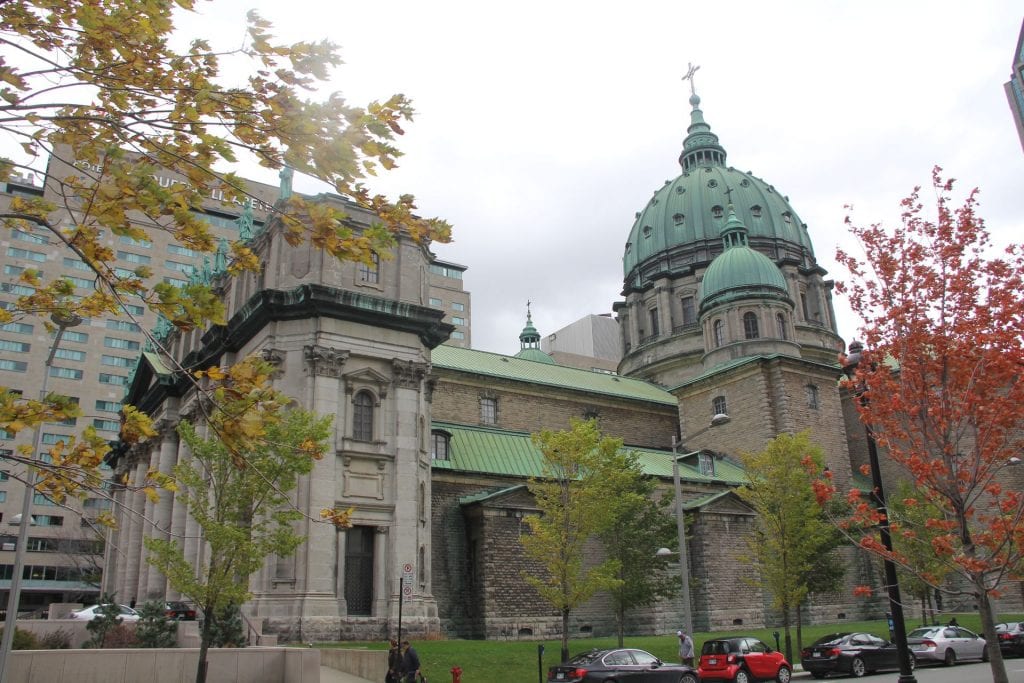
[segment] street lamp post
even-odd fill
[[[910,651],[907,643],[904,616],[895,563],[888,555],[883,558],[884,570],[893,630],[900,668],[898,683],[917,683],[911,666]],[[882,481],[876,440],[871,426],[865,422],[865,430],[872,481],[872,498],[880,518],[878,528],[881,542],[885,551],[891,555],[893,549]],[[863,345],[856,340],[849,343],[849,352],[842,370],[850,380],[854,379],[856,369],[861,359]],[[867,404],[868,398],[865,394],[867,388],[863,383],[854,385],[854,393],[863,406]]]
[[[34,472],[30,467],[26,469],[24,483],[25,490],[20,517],[18,537],[15,548],[15,558],[13,566],[2,641],[0,645],[0,683],[7,683],[10,657],[15,632],[18,609],[20,601],[21,583],[29,528],[31,524],[31,507],[34,491]],[[50,318],[58,327],[44,366],[44,372],[40,392],[40,399],[45,401],[50,369],[64,331],[81,323],[82,319],[75,315],[60,315],[55,313]],[[34,438],[31,459],[35,460],[38,456],[41,445],[42,425],[38,425]]]
[[[683,623],[685,632],[692,636],[693,630],[692,607],[690,592],[690,583],[687,547],[685,533],[685,521],[683,513],[682,493],[677,439],[673,434],[672,439],[672,467],[675,503],[675,514],[676,518],[679,550],[678,549],[683,608]],[[698,436],[713,428],[729,422],[730,418],[725,414],[717,414],[712,419],[711,424],[689,436],[691,438]],[[662,548],[657,552],[659,556],[672,554],[670,550]]]

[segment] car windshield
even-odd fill
[[[605,651],[595,651],[588,652],[579,654],[572,658],[569,663],[577,665],[585,665],[590,664],[597,660]]]

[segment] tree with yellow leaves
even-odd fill
[[[9,0],[0,4],[0,135],[6,150],[21,148],[20,158],[0,158],[0,182],[50,156],[46,196],[12,196],[0,210],[0,235],[18,232],[40,234],[90,271],[96,283],[88,295],[76,298],[74,283],[58,274],[27,267],[20,275],[20,284],[34,291],[0,307],[0,325],[38,315],[51,332],[50,318],[129,317],[139,324],[138,310],[156,311],[179,330],[224,323],[224,305],[206,282],[194,281],[178,288],[162,281],[144,264],[129,270],[117,266],[115,251],[104,241],[112,237],[148,242],[156,235],[198,255],[218,250],[215,235],[199,209],[214,196],[234,207],[257,201],[242,179],[224,168],[244,162],[282,170],[289,182],[293,172],[311,175],[379,218],[370,228],[353,230],[340,209],[309,202],[287,190],[269,211],[285,226],[286,239],[293,244],[307,241],[340,259],[369,262],[375,255],[385,259],[400,232],[421,240],[448,241],[450,227],[441,220],[417,218],[411,194],[392,201],[371,192],[362,182],[382,169],[392,169],[401,152],[392,144],[414,112],[405,96],[395,95],[364,107],[352,106],[337,92],[316,100],[308,97],[340,62],[335,45],[328,42],[276,43],[267,22],[250,12],[244,45],[221,51],[205,40],[195,40],[185,49],[175,49],[175,13],[194,11],[194,0]],[[53,464],[41,463],[37,453],[18,451],[12,460],[38,470],[40,486],[59,501],[95,484],[94,472],[110,447],[92,431],[50,453]],[[12,433],[80,415],[78,407],[55,393],[35,400],[0,388],[0,428]],[[241,235],[228,248],[230,275],[259,268],[256,258]],[[121,443],[129,445],[153,434],[144,415],[125,407]],[[225,59],[250,61],[249,74],[233,81],[221,64]]]
[[[308,474],[326,450],[332,419],[289,405],[289,399],[270,387],[271,365],[253,355],[223,373],[218,367],[200,374],[214,385],[211,392],[217,399],[204,424],[180,423],[177,430],[190,455],[177,464],[162,486],[175,492],[175,503],[185,505],[191,518],[195,520],[208,549],[203,565],[195,568],[185,557],[183,538],[146,538],[147,561],[166,576],[171,587],[192,600],[202,614],[200,657],[196,683],[206,681],[206,654],[220,619],[248,600],[249,577],[262,566],[268,556],[289,557],[304,539],[293,532],[293,524],[302,514],[289,504],[289,492],[296,487],[300,475]],[[349,527],[349,511],[330,510],[325,516],[340,527]]]

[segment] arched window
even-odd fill
[[[819,391],[818,387],[812,384],[808,384],[806,387],[807,404],[808,408],[816,410],[819,408]]]
[[[785,316],[781,313],[776,314],[777,334],[779,338],[784,340],[787,339],[786,324]]]
[[[725,327],[724,322],[720,319],[716,319],[713,324],[713,337],[714,345],[716,348],[724,345],[725,341]]]
[[[359,392],[354,396],[353,406],[353,438],[362,441],[373,441],[374,404],[375,402],[373,395],[368,391],[364,390]]]
[[[746,339],[757,339],[759,336],[759,328],[756,314],[752,312],[746,312],[743,317],[744,331]]]
[[[441,460],[449,460],[450,435],[445,431],[434,430],[431,434],[432,439],[431,452],[432,459]]]
[[[718,396],[713,399],[712,406],[713,408],[712,415],[727,415],[728,413],[727,402],[725,396]]]

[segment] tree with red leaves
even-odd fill
[[[1017,464],[1024,445],[1024,253],[1018,244],[998,251],[977,212],[977,189],[969,193],[960,206],[953,206],[953,181],[944,179],[940,168],[933,169],[934,209],[927,210],[918,188],[902,202],[902,224],[893,231],[876,224],[866,228],[846,223],[864,251],[860,258],[840,249],[836,258],[850,271],[849,281],[838,286],[862,320],[865,348],[850,387],[864,392],[857,406],[862,420],[873,433],[884,455],[901,465],[918,490],[919,500],[906,499],[903,505],[930,504],[939,512],[926,520],[927,534],[916,529],[905,520],[889,519],[892,532],[902,545],[925,541],[957,579],[942,586],[972,598],[978,606],[995,683],[1006,683],[1007,677],[995,634],[992,600],[1021,568],[1024,545],[1024,502],[1019,479],[1024,473],[1009,466]],[[879,513],[865,498],[853,493],[855,523],[864,528],[879,521]],[[865,535],[860,545],[913,571],[908,554],[888,553],[870,533]],[[916,574],[934,585],[939,579],[918,568]],[[818,491],[826,495],[835,491],[823,484]]]

